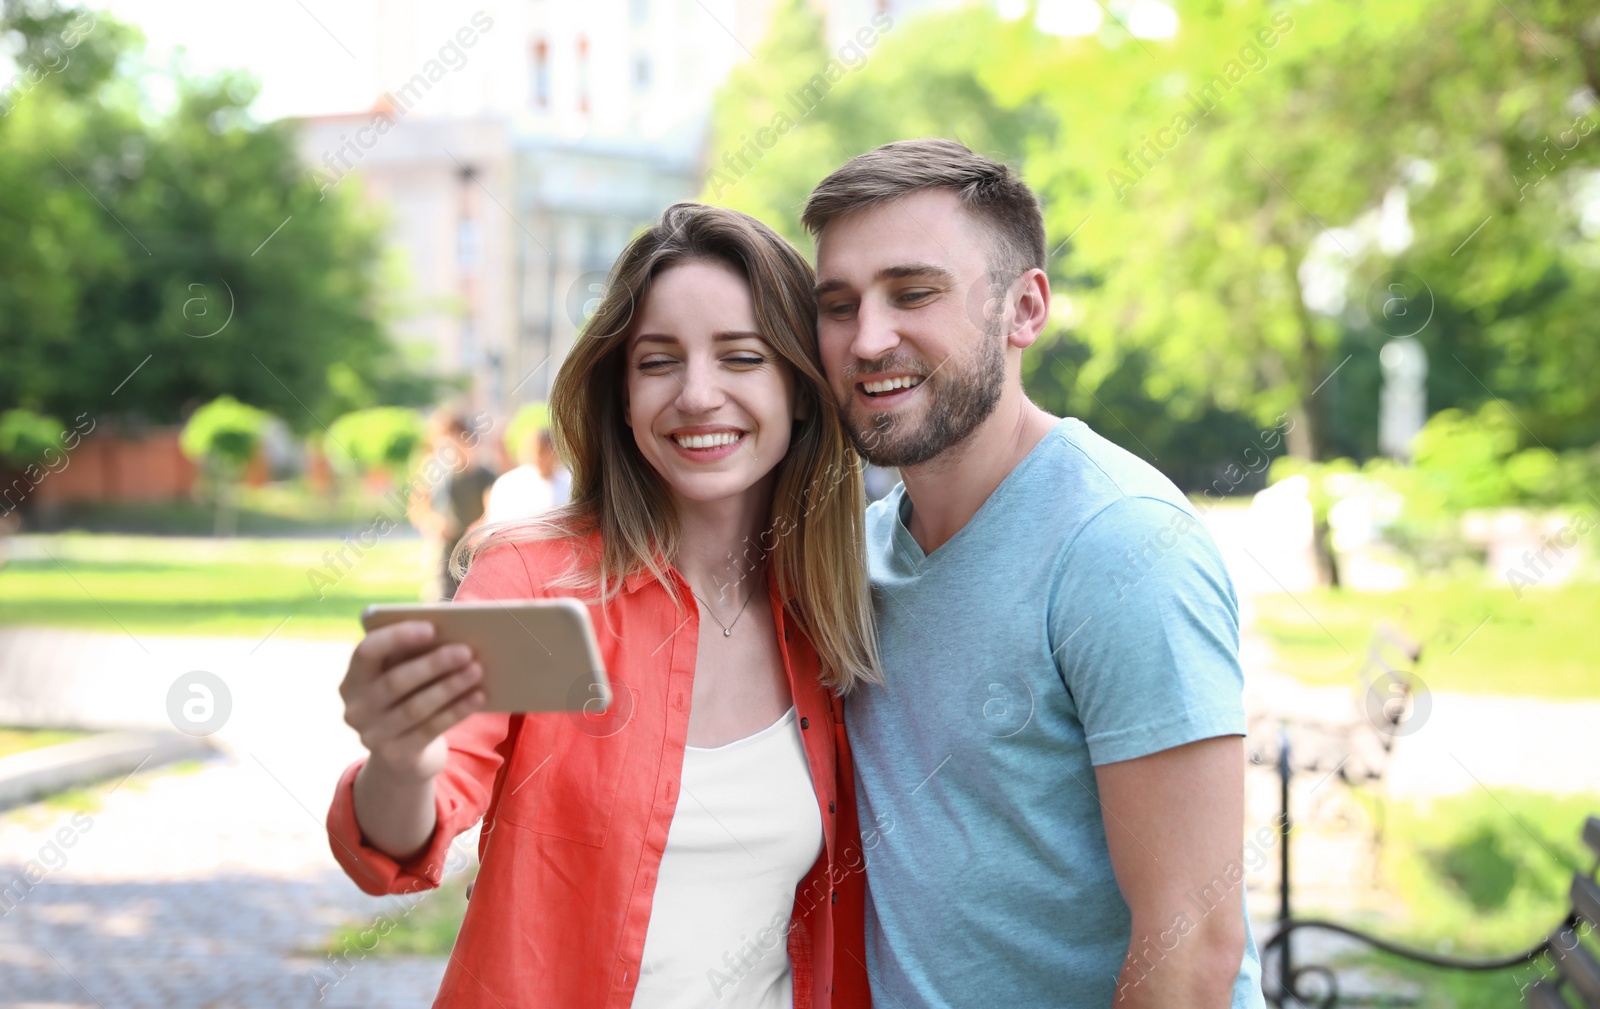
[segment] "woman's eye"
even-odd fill
[[[659,371],[666,367],[671,366],[674,362],[669,359],[650,359],[639,362],[637,368],[641,371]]]
[[[726,359],[731,363],[749,366],[757,366],[766,363],[766,358],[758,356],[736,356]]]

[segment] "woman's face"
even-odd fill
[[[669,267],[654,277],[635,318],[628,346],[625,414],[640,451],[680,500],[712,502],[766,490],[765,481],[788,450],[796,391],[790,368],[761,337],[747,281],[736,269],[718,261],[696,260]]]

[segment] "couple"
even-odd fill
[[[950,141],[895,142],[855,158],[816,187],[803,216],[817,243],[817,269],[760,221],[726,210],[680,203],[631,243],[614,268],[611,287],[561,369],[551,399],[556,434],[573,474],[572,505],[537,521],[486,528],[462,548],[471,559],[458,600],[503,600],[575,595],[588,600],[616,699],[604,716],[481,712],[480,669],[464,646],[434,646],[428,623],[395,624],[358,644],[342,687],[347,719],[371,753],[340,777],[327,821],[333,855],[364,891],[376,895],[436,887],[453,840],[483,817],[479,875],[435,1006],[468,1007],[939,1007],[1261,1006],[1259,967],[1244,909],[1242,703],[1234,591],[1213,544],[1171,482],[1075,420],[1053,418],[1024,397],[1020,358],[1049,320],[1043,221],[1035,197],[1011,170]],[[859,456],[900,470],[904,483],[864,512]]]

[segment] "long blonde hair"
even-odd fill
[[[769,523],[755,547],[768,557],[789,613],[811,638],[821,660],[823,680],[843,695],[862,681],[882,683],[864,555],[864,495],[861,464],[827,392],[818,352],[812,268],[793,246],[755,218],[732,210],[680,202],[631,242],[615,263],[598,306],[564,361],[552,388],[550,410],[555,444],[572,473],[572,503],[541,517],[484,527],[464,538],[452,560],[460,572],[474,553],[495,542],[599,535],[600,555],[582,560],[552,583],[603,601],[617,593],[628,576],[645,569],[661,583],[681,608],[685,605],[663,565],[675,558],[678,536],[676,506],[667,486],[641,454],[623,417],[629,326],[654,277],[667,268],[694,260],[729,264],[747,280],[762,336],[793,373],[803,418],[795,421],[788,452],[777,465]]]

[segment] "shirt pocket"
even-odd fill
[[[622,787],[628,771],[628,754],[641,728],[631,721],[586,720],[581,713],[528,714],[516,755],[505,779],[497,816],[533,832],[596,847],[605,845],[619,794],[628,794]]]

